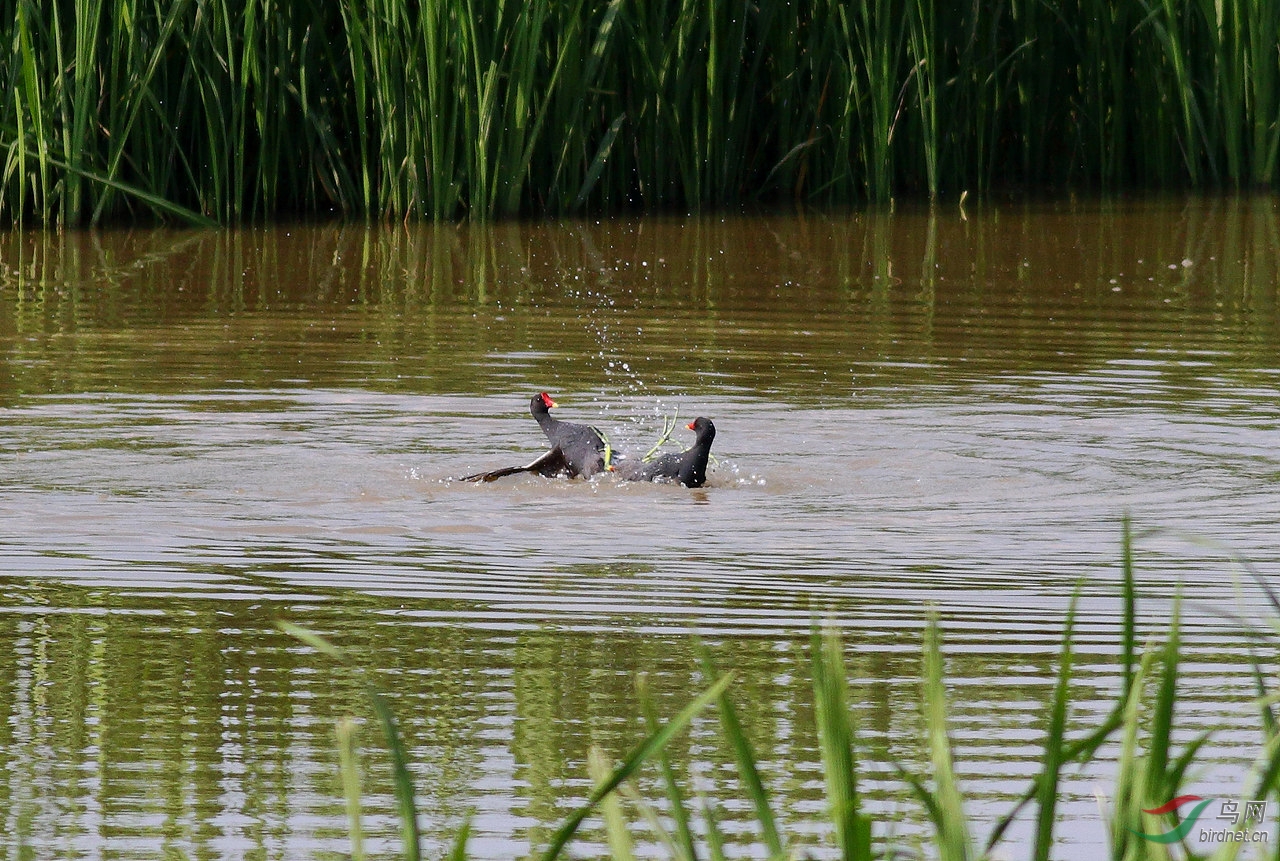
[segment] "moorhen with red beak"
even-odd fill
[[[561,421],[550,416],[549,409],[557,406],[548,394],[544,392],[532,397],[530,410],[551,443],[551,449],[530,463],[522,466],[510,467],[462,477],[461,481],[477,482],[482,481],[489,482],[505,476],[528,472],[548,477],[566,476],[572,478],[580,475],[587,477],[609,469],[612,452],[602,433],[590,426]]]
[[[565,422],[551,416],[549,410],[558,406],[545,391],[531,398],[530,411],[547,437],[553,449],[559,448],[566,463],[569,477],[583,476],[588,477],[608,469],[612,451],[602,433],[589,425]]]
[[[647,463],[642,462],[626,466],[620,465],[618,469],[623,479],[633,481],[653,481],[661,479],[674,479],[687,487],[694,488],[704,486],[706,479],[706,468],[710,454],[710,449],[716,433],[715,427],[711,420],[705,417],[699,417],[686,426],[695,432],[695,441],[690,448],[680,453],[669,453]]]

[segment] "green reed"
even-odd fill
[[[1036,829],[1030,857],[1042,861],[1053,858],[1057,803],[1064,767],[1093,760],[1106,742],[1119,741],[1118,771],[1109,822],[1113,860],[1158,861],[1191,852],[1184,840],[1177,850],[1137,835],[1165,833],[1170,825],[1145,811],[1183,793],[1183,784],[1211,733],[1204,732],[1175,752],[1181,626],[1176,606],[1163,644],[1152,641],[1139,655],[1136,646],[1137,605],[1130,524],[1126,518],[1121,539],[1122,607],[1120,642],[1120,686],[1109,714],[1090,730],[1074,737],[1069,733],[1076,597],[1066,617],[1057,675],[1047,707],[1040,770],[982,845],[974,841],[949,732],[942,637],[936,617],[930,619],[923,637],[921,703],[927,778],[898,765],[896,769],[925,812],[937,858],[953,861],[993,857],[1012,821],[1032,804]],[[760,852],[772,860],[794,857],[757,766],[758,758],[738,717],[731,690],[732,674],[719,674],[709,649],[698,647],[703,675],[716,681],[667,722],[661,721],[643,676],[636,681],[647,734],[616,767],[598,747],[590,750],[589,767],[594,787],[586,802],[562,823],[541,855],[545,859],[559,858],[587,817],[598,811],[603,818],[611,858],[626,861],[635,857],[627,808],[637,811],[672,859],[724,858],[726,841],[713,802],[703,797],[694,805],[665,749],[710,704],[717,704],[720,738],[736,760],[741,787],[755,813]],[[859,750],[856,723],[851,712],[843,645],[835,630],[815,627],[809,645],[809,669],[832,836],[842,859],[892,858],[901,847],[873,842],[872,819],[864,809],[859,788]],[[1241,792],[1251,798],[1280,800],[1280,722],[1274,713],[1280,697],[1271,690],[1259,661],[1253,662],[1265,744]],[[393,716],[377,691],[369,692],[391,755],[406,858],[418,858],[418,832],[406,754]],[[358,770],[350,721],[338,722],[343,778],[355,857],[363,857]],[[630,781],[650,759],[657,761],[668,810],[662,816]],[[307,630],[282,623],[283,629],[324,653],[351,663],[341,651]],[[1280,636],[1280,596],[1245,564],[1269,597]],[[463,826],[448,857],[465,860],[469,825]],[[1220,861],[1235,858],[1240,845],[1229,843],[1211,857]]]
[[[939,0],[788,3],[781,0],[569,0],[328,3],[304,0],[282,5],[198,0],[15,0],[1,22],[0,79],[0,219],[70,225],[144,216],[226,224],[301,213],[374,219],[489,217],[645,208],[723,207],[753,201],[834,204],[998,189],[1271,185],[1280,155],[1280,5],[1244,0],[1023,0],[1001,5]]]

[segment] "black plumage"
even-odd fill
[[[562,421],[551,417],[549,410],[557,404],[544,392],[532,397],[529,410],[551,443],[551,449],[527,465],[504,468],[466,476],[458,480],[470,482],[491,481],[514,474],[533,473],[546,477],[565,476],[571,478],[579,476],[589,477],[608,469],[611,453],[608,443],[600,432],[591,426]]]
[[[716,431],[715,426],[709,418],[699,417],[686,426],[695,432],[695,441],[691,447],[680,453],[668,453],[652,461],[631,464],[625,461],[618,466],[618,472],[624,480],[635,481],[674,480],[688,487],[702,487],[706,481],[706,469]]]
[[[557,406],[548,394],[544,392],[532,397],[530,408],[531,413],[542,429],[553,448],[559,448],[565,461],[569,477],[583,476],[588,477],[608,469],[610,451],[607,442],[598,430],[588,425],[565,422],[551,416],[549,410]]]

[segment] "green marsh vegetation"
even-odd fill
[[[474,218],[662,208],[699,209],[755,202],[829,205],[1003,190],[1271,186],[1280,156],[1280,4],[1240,0],[1017,0],[1000,4],[932,0],[786,3],[781,0],[529,0],[525,2],[370,0],[364,3],[95,0],[5,3],[0,71],[0,219],[66,226],[137,217],[225,223],[298,215],[382,220]]]
[[[1033,823],[1033,841],[1016,856],[1049,861],[1060,838],[1056,806],[1067,770],[1115,753],[1115,778],[1109,799],[1100,797],[1100,815],[1107,819],[1111,858],[1122,861],[1167,861],[1174,858],[1203,857],[1224,861],[1242,856],[1242,842],[1226,842],[1209,855],[1197,854],[1194,830],[1175,840],[1150,840],[1147,835],[1169,835],[1181,821],[1168,814],[1154,815],[1149,811],[1186,794],[1211,730],[1179,745],[1176,704],[1179,678],[1180,628],[1178,601],[1162,637],[1138,643],[1132,529],[1126,519],[1121,540],[1122,608],[1118,663],[1119,684],[1109,712],[1085,733],[1069,732],[1076,604],[1074,597],[1065,621],[1055,681],[1045,704],[1039,769],[986,837],[979,837],[966,806],[949,729],[941,627],[932,618],[924,631],[920,695],[924,775],[895,764],[898,776],[924,812],[925,835],[893,837],[891,822],[877,836],[859,788],[866,761],[861,761],[857,726],[851,716],[843,645],[837,631],[815,627],[809,644],[809,671],[824,780],[830,838],[842,859],[934,857],[947,861],[1008,857],[1007,829],[1020,816]],[[634,836],[643,826],[670,859],[725,859],[729,842],[718,821],[717,806],[725,802],[691,789],[666,754],[666,746],[702,712],[716,709],[720,741],[732,752],[744,798],[731,801],[754,811],[758,851],[770,859],[796,858],[758,768],[760,758],[743,729],[734,700],[734,672],[721,672],[710,649],[700,647],[700,669],[708,685],[673,717],[658,716],[643,676],[636,679],[646,734],[618,765],[594,747],[587,761],[594,787],[586,801],[559,825],[546,846],[534,848],[542,859],[562,858],[587,817],[601,817],[611,859],[635,859]],[[1261,749],[1240,790],[1240,797],[1280,804],[1280,702],[1261,659],[1255,658],[1253,669],[1261,734]],[[405,859],[422,858],[412,781],[394,716],[381,695],[370,686],[369,695],[390,756]],[[343,718],[337,731],[353,858],[364,859],[358,752],[351,720]],[[1244,563],[1267,595],[1276,631],[1257,633],[1260,650],[1273,650],[1280,631],[1280,597]],[[632,781],[642,768],[656,768],[665,797],[661,803],[645,798]],[[345,654],[310,631],[283,622],[281,628],[321,651],[350,664]],[[466,859],[469,825],[464,824],[452,843],[449,859]],[[1236,828],[1257,829],[1265,822],[1245,819]]]

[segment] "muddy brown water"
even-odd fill
[[[912,848],[928,829],[891,763],[928,773],[919,715],[920,634],[931,611],[941,619],[961,784],[981,837],[1035,772],[1069,595],[1081,591],[1071,730],[1095,726],[1117,688],[1121,517],[1134,517],[1143,631],[1163,632],[1180,588],[1185,631],[1179,738],[1218,728],[1186,789],[1204,797],[1242,798],[1260,736],[1244,629],[1276,619],[1236,556],[1274,580],[1280,499],[1280,214],[1272,198],[1090,202],[795,216],[706,217],[402,228],[307,226],[220,232],[145,230],[0,236],[0,806],[6,858],[334,858],[348,849],[332,725],[345,714],[363,719],[369,849],[388,855],[398,840],[388,771],[358,677],[275,629],[281,618],[311,626],[349,649],[397,709],[410,753],[428,854],[439,855],[470,811],[473,858],[527,856],[589,791],[585,757],[592,743],[620,757],[643,733],[634,679],[646,673],[661,712],[672,715],[702,687],[694,645],[701,640],[737,675],[735,693],[786,832],[806,852],[831,855],[804,652],[815,618],[838,625],[846,643],[867,797],[879,834]],[[620,450],[642,454],[676,415],[672,447],[690,440],[685,422],[705,413],[719,429],[706,488],[515,478],[477,487],[451,478],[532,458],[544,442],[526,407],[540,389],[556,396],[561,417],[597,424]],[[675,746],[678,768],[718,805],[735,853],[760,856],[746,802],[710,711]],[[1107,828],[1094,792],[1110,793],[1114,768],[1106,758],[1063,782],[1059,836],[1065,855],[1100,850]],[[588,822],[578,853],[602,852],[602,829]],[[1032,829],[1021,821],[1005,844],[1016,858]],[[641,826],[641,852],[663,854]]]

